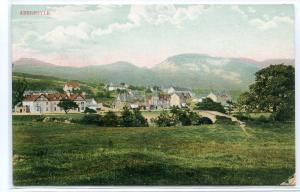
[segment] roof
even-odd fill
[[[56,93],[52,94],[44,94],[34,95],[30,95],[24,96],[26,97],[22,100],[25,101],[36,101],[39,97],[43,96],[42,95],[48,99],[48,101],[59,101],[63,99],[65,99],[76,100],[76,99],[78,96],[84,99],[85,101],[85,96],[84,96],[80,94],[71,94],[69,95],[65,93]]]
[[[77,82],[69,82],[64,85],[66,86],[76,88],[80,87],[80,84]]]
[[[219,91],[221,92],[212,92],[209,94],[213,94],[217,96],[218,97],[230,97],[230,93],[229,95],[228,93],[224,91]]]
[[[172,88],[176,91],[191,91],[191,90],[187,88],[177,87],[170,87]]]
[[[170,95],[165,93],[160,93],[159,96],[159,100],[169,100],[170,99]]]
[[[181,93],[174,93],[174,94],[179,96],[181,100],[182,99],[187,99],[191,98],[191,97],[189,93],[183,93],[179,92]]]
[[[40,95],[28,95],[24,97],[23,101],[36,101],[38,97],[39,99]]]
[[[144,101],[145,97],[144,99],[144,96],[139,95],[135,95],[127,93],[119,93],[116,100],[118,101],[125,102],[133,102],[140,101]]]

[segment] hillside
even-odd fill
[[[116,83],[125,82],[134,85],[145,85],[176,86],[193,88],[214,89],[246,89],[254,80],[254,73],[263,67],[272,63],[272,62],[277,63],[278,60],[270,61],[266,61],[261,64],[255,61],[249,59],[213,57],[201,54],[180,54],[168,58],[150,69],[137,67],[136,65],[124,61],[103,65],[94,65],[78,68],[74,67],[60,66],[33,59],[26,58],[13,62],[13,72],[17,72],[40,75],[46,75],[71,80],[75,79],[81,81],[97,83],[100,81],[108,83],[111,82]],[[290,63],[293,61],[286,61]]]

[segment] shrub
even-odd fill
[[[176,119],[178,119],[178,120],[181,124],[181,125],[185,126],[193,124],[192,123],[191,116],[189,116],[193,113],[191,113],[187,110],[179,110],[178,114],[176,115]]]
[[[133,117],[134,121],[133,126],[138,127],[148,127],[148,122],[146,118],[144,117],[139,109],[134,109],[133,112]]]
[[[101,124],[102,125],[110,127],[115,127],[119,125],[119,119],[118,117],[114,112],[110,111],[106,113],[103,117]]]
[[[133,114],[127,106],[126,105],[123,109],[122,113],[121,114],[121,123],[120,121],[121,126],[128,127],[129,127],[133,126],[134,122],[134,119]]]
[[[295,119],[295,110],[294,106],[290,105],[291,106],[285,105],[279,107],[278,111],[277,111],[273,113],[272,112],[271,118],[272,120],[279,121],[294,121]]]
[[[126,127],[147,127],[148,125],[147,119],[144,117],[139,109],[133,109],[133,111],[132,111],[127,107],[125,106],[122,111],[121,116],[120,125]]]
[[[84,112],[85,113],[97,113],[97,111],[93,109],[91,109],[87,107],[86,108]]]
[[[161,112],[159,116],[156,118],[151,120],[158,126],[161,127],[167,127],[176,125],[176,121],[170,116],[169,117],[169,113],[166,111],[162,111],[164,112]]]
[[[253,119],[250,115],[249,113],[242,113],[240,112],[233,115],[233,116],[237,118],[238,120],[243,121],[252,121]]]
[[[262,115],[260,115],[257,119],[258,122],[266,123],[270,121],[269,120],[266,116]]]
[[[221,104],[222,103],[214,102],[213,100],[209,98],[204,98],[202,102],[197,103],[195,109],[200,110],[206,110],[217,111],[223,113],[225,113],[226,112],[224,108]]]
[[[98,125],[101,124],[101,116],[97,114],[86,114],[88,115],[84,115],[80,121],[81,123],[88,124],[94,124]]]
[[[234,124],[236,123],[232,121],[231,118],[230,118],[223,116],[216,116],[216,123],[221,124]]]

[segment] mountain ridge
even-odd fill
[[[61,78],[75,79],[97,83],[99,81],[118,83],[123,82],[129,83],[135,85],[154,85],[169,86],[171,85],[185,87],[221,88],[240,89],[246,89],[254,80],[254,74],[266,64],[262,65],[262,66],[253,61],[248,59],[232,58],[214,57],[203,54],[186,53],[169,57],[160,63],[150,68],[145,68],[137,66],[132,63],[124,61],[120,61],[104,65],[93,65],[82,67],[61,66],[45,62],[35,59],[26,58],[13,62],[13,72],[20,72],[34,74],[48,75]]]

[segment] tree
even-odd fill
[[[233,101],[229,100],[226,101],[227,107],[227,112],[229,115],[233,112],[235,107],[236,107],[236,105]]]
[[[15,82],[13,82],[12,87],[12,92],[13,98],[12,96],[13,107],[20,102],[22,102],[24,98],[24,93],[28,87],[28,83],[25,78],[24,76],[22,80],[19,79]]]
[[[133,114],[126,105],[123,109],[122,113],[121,114],[121,125],[125,127],[131,127],[133,124],[134,119]]]
[[[270,65],[269,67],[262,69],[255,74],[255,83],[249,86],[249,91],[242,94],[238,101],[240,106],[242,106],[244,110],[250,111],[263,112],[271,112],[275,120],[294,119],[295,107],[295,71],[293,66],[289,66],[281,64],[277,65]]]
[[[102,119],[102,122],[104,126],[107,126],[114,127],[118,126],[119,122],[119,118],[118,117],[114,112],[110,111],[106,113],[105,114]]]
[[[206,110],[217,111],[223,113],[225,113],[226,112],[224,108],[221,104],[222,103],[215,102],[210,98],[204,98],[203,101],[196,104],[195,109],[200,110]]]
[[[176,124],[171,116],[168,115],[170,114],[166,111],[162,111],[158,117],[151,120],[158,126],[161,127],[167,127],[176,125]]]
[[[147,128],[148,124],[147,119],[144,117],[139,109],[134,109],[133,112],[133,116],[134,122],[133,126],[138,127],[144,127],[146,126]]]
[[[69,99],[64,99],[60,101],[57,106],[61,108],[65,111],[66,115],[69,111],[69,110],[73,109],[77,109],[78,107],[78,105],[73,101]]]

